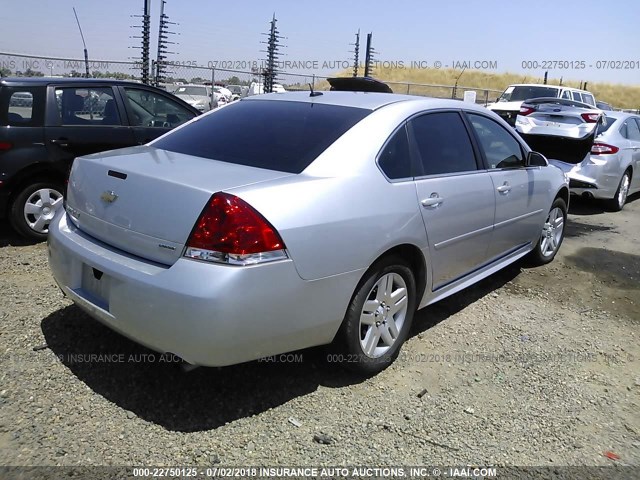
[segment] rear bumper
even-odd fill
[[[169,267],[151,263],[111,248],[81,232],[67,220],[66,212],[60,212],[51,224],[48,238],[49,262],[56,281],[65,294],[92,317],[133,340],[159,352],[170,352],[193,364],[209,366],[224,366],[331,342],[344,316],[350,298],[362,272],[353,272],[315,281],[301,280],[291,260],[249,267],[237,267],[205,263],[182,258]],[[91,273],[95,270],[102,275],[98,281]]]
[[[588,159],[576,165],[563,162],[556,160],[549,160],[550,163],[562,169],[568,176],[570,180],[570,191],[572,194],[581,195],[585,194],[598,199],[610,199],[614,197],[622,174],[619,170],[617,162],[603,162],[595,164]]]

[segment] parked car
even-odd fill
[[[204,85],[182,85],[172,92],[176,96],[203,113],[219,107],[219,95],[215,95],[210,86]]]
[[[259,95],[264,94],[264,87],[263,83],[252,82],[249,87],[247,94],[248,96]],[[283,93],[287,91],[281,84],[273,83],[273,93]]]
[[[569,193],[567,177],[530,148],[505,122],[485,108],[461,102],[390,94],[334,91],[330,92],[292,92],[245,98],[197,119],[146,146],[78,158],[73,164],[65,210],[57,215],[49,236],[50,267],[61,290],[88,314],[134,340],[160,352],[172,352],[193,365],[222,366],[333,342],[336,361],[363,373],[376,373],[392,363],[408,334],[415,310],[447,297],[527,255],[536,265],[552,261],[563,239]]]
[[[199,112],[177,98],[158,89],[136,83],[110,80],[75,78],[3,78],[0,82],[0,218],[8,217],[15,230],[26,237],[37,240],[46,238],[49,225],[56,211],[62,204],[63,188],[73,159],[80,155],[146,143],[194,117]]]
[[[232,97],[231,100],[234,101],[247,96],[248,91],[249,87],[248,86],[234,85],[227,85],[227,89],[232,93]]]
[[[600,101],[597,101],[596,103],[596,107],[601,110],[606,111],[611,111],[615,109],[608,103]]]
[[[215,85],[213,88],[215,92],[219,93],[220,94],[226,98],[227,103],[231,101],[233,96],[232,92],[227,88],[222,86]]]
[[[544,104],[540,103],[537,110],[531,110],[531,105],[523,104],[524,113],[518,116],[516,128],[531,147],[547,155],[550,162],[565,171],[570,179],[570,189],[573,194],[604,200],[611,210],[618,211],[623,209],[628,195],[640,191],[640,116],[621,112],[595,110],[584,104],[572,105]]]
[[[515,84],[508,86],[505,90],[498,98],[495,103],[487,105],[488,108],[496,113],[500,116],[512,126],[514,126],[522,102],[526,100],[545,97],[559,98],[581,102],[596,107],[596,102],[593,94],[587,91],[568,87],[543,84]]]

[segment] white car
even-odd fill
[[[250,86],[248,91],[247,96],[264,94],[264,83],[252,82]],[[277,84],[273,84],[273,93],[280,93],[287,92],[283,85],[275,83]]]
[[[218,106],[218,100],[217,96],[212,95],[212,91],[210,87],[205,85],[181,85],[172,93],[176,96],[180,98],[201,112],[206,112],[215,108]]]
[[[497,100],[496,103],[488,104],[487,108],[493,111],[501,117],[512,126],[515,126],[516,119],[523,101],[531,99],[547,97],[548,98],[560,98],[584,103],[596,107],[596,101],[592,93],[587,91],[563,86],[550,85],[544,84],[514,84],[507,87]]]

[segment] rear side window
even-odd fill
[[[422,171],[421,175],[445,174],[478,170],[473,149],[468,133],[460,116],[457,112],[442,112],[423,115],[413,119],[410,122],[415,140],[421,160]]]
[[[573,91],[572,94],[575,101],[583,102],[582,98],[579,92]]]
[[[199,118],[194,122],[167,135],[152,144],[155,148],[231,163],[291,173],[300,173],[316,158],[342,135],[372,111],[366,109],[313,103],[270,100],[244,100],[224,107],[217,111]]]
[[[562,92],[562,98],[571,100],[571,95],[569,91],[566,90]]]
[[[0,125],[32,127],[42,126],[44,118],[44,105],[45,91],[44,87],[4,87],[0,89]]]
[[[382,150],[379,156],[378,163],[382,170],[389,179],[395,179],[412,178],[409,147],[406,129],[404,125],[396,131],[385,145]]]
[[[604,119],[604,123],[599,123],[597,127],[597,131],[596,135],[599,135],[609,130],[616,121],[618,119],[611,117],[605,116]]]
[[[112,87],[81,88],[75,87],[60,87],[55,89],[56,104],[58,108],[58,117],[61,125],[108,126],[116,126],[122,124],[121,119],[114,96]]]

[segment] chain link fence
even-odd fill
[[[256,85],[252,93],[262,93],[262,72],[257,68],[248,71],[198,66],[169,61],[162,64],[159,73],[156,62],[152,61],[150,67],[151,77],[154,83],[169,91],[173,91],[182,84],[209,84],[239,87],[238,91],[247,92],[252,83]],[[66,77],[82,77],[86,75],[86,67],[83,59],[29,55],[0,52],[0,76],[28,77],[33,76]],[[485,104],[494,100],[502,91],[464,86],[423,84],[408,82],[386,82],[395,93],[442,98],[464,99],[465,92],[471,91],[475,92],[475,102]],[[89,77],[141,81],[141,63],[133,61],[89,60]],[[276,82],[276,91],[282,86],[286,90],[309,90],[311,84],[317,90],[328,90],[329,86],[326,77],[312,74],[301,74],[285,72],[278,72]]]

